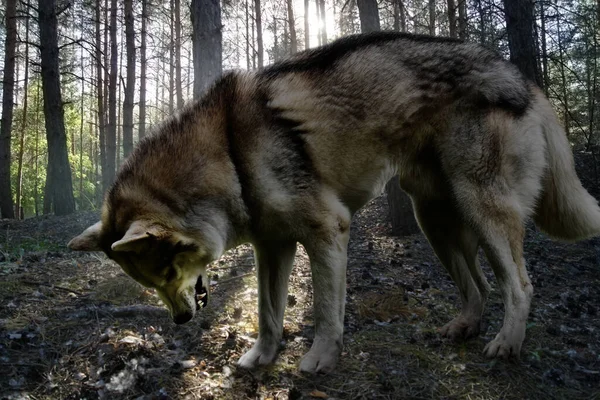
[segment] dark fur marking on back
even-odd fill
[[[435,43],[452,43],[459,44],[464,42],[454,38],[438,37],[386,31],[365,34],[352,35],[344,37],[324,46],[314,49],[304,51],[293,57],[267,67],[258,73],[263,77],[268,79],[277,77],[278,75],[293,72],[307,72],[315,70],[321,72],[330,68],[338,61],[353,52],[365,47],[381,45],[391,41],[404,39],[416,42]]]

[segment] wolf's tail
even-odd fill
[[[540,92],[537,96],[536,102],[542,118],[547,147],[548,170],[543,184],[542,195],[538,204],[534,218],[537,225],[548,234],[559,239],[574,241],[586,238],[600,234],[600,210],[597,200],[584,189],[575,171],[573,155],[565,133],[561,126],[551,105]]]

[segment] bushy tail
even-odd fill
[[[565,134],[550,104],[541,92],[537,95],[536,107],[542,115],[543,127],[547,144],[547,151],[548,169],[543,186],[543,192],[534,217],[536,224],[549,235],[560,239],[574,241],[594,236],[600,234],[600,210],[597,200],[585,190],[576,174],[572,151]]]

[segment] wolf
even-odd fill
[[[351,217],[395,176],[412,200],[417,220],[433,249],[459,288],[462,305],[461,313],[440,329],[442,335],[456,340],[477,336],[490,287],[478,263],[478,249],[482,247],[498,282],[505,310],[502,328],[483,351],[489,357],[519,357],[533,292],[523,256],[524,224],[531,219],[551,237],[573,241],[600,234],[600,210],[595,199],[584,190],[576,174],[570,146],[553,109],[538,87],[495,53],[480,46],[451,39],[385,32],[345,37],[319,48],[308,50],[255,72],[226,72],[201,99],[191,103],[157,127],[152,135],[142,140],[120,170],[104,201],[100,221],[69,242],[71,250],[103,251],[140,284],[156,289],[176,324],[188,322],[208,299],[207,266],[229,249],[248,241],[254,247],[258,281],[259,334],[255,345],[238,360],[241,367],[252,368],[274,362],[281,338],[288,283],[298,242],[309,254],[314,292],[315,337],[311,347],[300,363],[301,372],[332,372],[342,349],[348,239]]]

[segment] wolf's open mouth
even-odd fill
[[[195,287],[195,292],[196,310],[206,307],[208,300],[208,294],[207,289],[203,284],[202,276],[200,276],[197,281]]]

